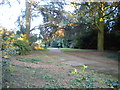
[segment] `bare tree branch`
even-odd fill
[[[38,27],[36,26],[30,30],[30,32],[36,29],[38,29]]]
[[[117,19],[119,18],[113,18],[115,19],[108,20],[105,25],[109,24],[111,22],[116,20]]]
[[[103,18],[109,15],[115,11],[119,5],[120,3],[118,3],[112,11],[102,17]]]

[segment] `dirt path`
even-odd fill
[[[50,51],[48,52],[55,55],[59,58],[61,58],[62,62],[65,62],[63,63],[68,64],[72,66],[87,65],[91,67],[88,69],[96,70],[94,71],[101,72],[106,74],[110,74],[115,76],[118,77],[118,61],[116,60],[109,59],[101,56],[101,57],[97,55],[101,53],[102,52],[87,52],[89,53],[85,52],[79,52],[75,53],[77,52],[67,53],[61,52],[59,49],[55,48],[53,49],[49,49]]]

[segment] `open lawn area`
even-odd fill
[[[18,56],[14,56],[11,61],[9,79],[7,83],[3,84],[7,86],[7,88],[113,88],[113,85],[117,85],[118,79],[116,75],[111,74],[110,69],[108,68],[105,69],[104,66],[99,69],[101,64],[99,64],[104,62],[100,61],[100,63],[98,63],[98,67],[95,67],[93,64],[95,63],[88,61],[90,62],[84,63],[86,60],[83,56],[82,58],[74,55],[75,54],[75,50],[73,54],[73,55],[67,52],[62,52],[58,49],[50,49],[46,51],[34,51],[30,54],[28,55]],[[114,74],[118,74],[117,70],[118,69],[113,66],[113,70],[114,68],[116,71]],[[111,62],[115,62],[113,64],[115,64],[117,66],[116,61],[111,59]],[[80,64],[79,65],[74,62],[71,61],[76,61]],[[103,73],[98,71],[102,71],[103,69]],[[106,58],[104,57],[100,56],[102,57],[100,58]],[[108,72],[110,73],[106,73],[106,71]],[[92,51],[89,52],[93,53]],[[97,60],[93,61],[96,62],[96,61]],[[83,52],[78,52],[81,53]],[[87,51],[86,54],[87,56]],[[84,62],[83,60],[84,58]]]
[[[95,51],[97,50],[89,49],[78,49],[66,48],[60,48],[60,50],[67,51]]]

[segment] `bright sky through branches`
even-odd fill
[[[17,25],[15,23],[18,18],[18,16],[22,15],[21,14],[21,10],[23,10],[24,12],[25,8],[25,0],[20,0],[20,4],[17,0],[9,0],[11,5],[10,7],[8,4],[4,5],[0,5],[0,26],[2,26],[8,29],[18,29]],[[42,15],[39,15],[39,17],[35,18],[34,17],[32,22],[31,20],[31,28],[33,28],[33,27],[43,23],[43,19]],[[63,7],[65,8],[64,9],[67,11],[72,11],[75,9],[71,7],[72,6],[67,5]],[[39,3],[42,5],[46,4],[45,3],[45,1],[44,0]],[[1,3],[1,0],[0,1]]]
[[[0,5],[0,9],[1,7],[0,12],[1,12],[0,17],[0,25],[1,25],[6,28],[9,29],[14,29],[18,27],[16,26],[15,23],[18,18],[19,15],[20,17],[21,11],[21,10],[25,10],[25,0],[21,0],[20,4],[16,1],[18,0],[10,0],[11,4],[11,6],[7,5]],[[32,25],[35,25],[37,23],[33,23],[32,21]],[[41,20],[40,21],[39,19],[39,23],[42,23],[40,22]],[[39,18],[41,19],[41,17]]]
[[[12,29],[16,28],[16,27],[15,23],[18,17],[21,13],[21,9],[25,9],[25,5],[23,1],[25,0],[22,0],[21,4],[18,3],[17,0],[10,0],[11,4],[11,6],[7,5],[9,4],[5,5],[0,5],[0,9],[1,7],[0,12],[1,12],[0,15],[0,25],[1,25],[6,28],[8,29]]]

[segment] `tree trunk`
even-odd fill
[[[26,0],[26,33],[27,37],[26,38],[28,39],[30,34],[30,30],[31,20],[31,4],[27,1],[29,0]]]
[[[20,31],[22,31],[23,24],[22,23],[22,13],[20,16]]]
[[[104,51],[104,22],[102,20],[102,23],[101,21],[99,25],[100,29],[98,32],[98,43],[97,48],[98,46],[98,51]]]

